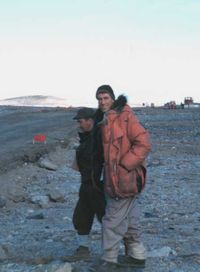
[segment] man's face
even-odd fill
[[[111,109],[112,105],[113,105],[114,101],[108,93],[99,93],[97,97],[98,101],[99,108],[100,108],[102,112],[106,112]]]
[[[77,120],[79,128],[81,132],[87,132],[92,130],[93,126],[93,119],[91,118],[87,119],[79,119]]]

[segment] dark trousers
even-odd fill
[[[79,199],[76,205],[73,216],[73,221],[74,227],[77,231],[79,235],[87,235],[90,233],[95,215],[96,215],[99,222],[101,223],[103,217],[105,213],[105,198],[103,192],[100,191],[89,184],[86,184],[82,183],[79,192]]]

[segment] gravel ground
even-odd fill
[[[49,126],[52,140],[56,134],[56,142],[51,142],[44,148],[44,144],[31,145],[27,140],[18,142],[18,147],[24,145],[18,157],[15,153],[15,167],[5,169],[5,162],[1,159],[0,167],[2,171],[0,177],[1,190],[0,195],[0,272],[58,272],[75,271],[86,272],[93,259],[87,262],[78,262],[69,264],[62,261],[64,256],[72,253],[77,247],[75,233],[71,221],[73,210],[77,200],[80,177],[78,173],[72,170],[70,166],[74,155],[74,147],[77,143],[75,127],[71,120],[75,110],[65,111],[57,109],[57,111],[53,110],[44,113],[40,112],[40,117],[46,124],[49,119],[53,120]],[[171,272],[187,272],[200,271],[200,235],[199,224],[200,218],[199,205],[200,131],[200,109],[169,110],[156,108],[145,108],[134,110],[144,126],[150,131],[153,149],[147,161],[148,167],[148,182],[145,190],[139,199],[141,214],[142,238],[148,250],[148,256],[146,268],[142,270],[130,269],[124,269],[118,271]],[[94,259],[100,254],[101,225],[95,221],[91,235],[91,245]],[[41,158],[55,167],[56,171],[48,170],[40,165]],[[8,157],[4,152],[5,159],[12,162],[12,145],[7,144]],[[30,109],[26,109],[30,119],[37,114]],[[15,122],[17,127],[18,118],[16,112],[23,110],[15,109]],[[24,127],[29,126],[26,117],[26,124],[19,118]],[[8,118],[8,112],[3,111],[4,119]],[[56,122],[57,116],[62,122]],[[30,156],[39,152],[39,156]],[[24,157],[29,159],[22,161]],[[123,252],[123,245],[120,251]],[[22,112],[18,116],[23,116]]]

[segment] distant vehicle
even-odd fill
[[[176,102],[174,101],[169,101],[171,102],[167,102],[164,106],[165,108],[172,109],[176,109]]]
[[[155,104],[153,103],[151,103],[151,108],[154,108],[155,106]]]
[[[191,97],[185,97],[184,102],[185,105],[190,105],[194,103],[193,98]]]

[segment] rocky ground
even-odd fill
[[[71,254],[77,247],[75,233],[71,220],[74,207],[77,200],[80,175],[70,167],[74,154],[74,148],[77,143],[75,125],[72,119],[76,109],[69,110],[57,109],[37,113],[31,109],[16,109],[2,113],[1,126],[1,141],[0,184],[1,188],[0,195],[0,272],[59,272],[74,271],[86,272],[92,260],[85,262],[66,263],[62,260],[64,256]],[[140,198],[142,234],[143,240],[148,250],[148,257],[145,272],[185,272],[200,271],[200,233],[199,226],[200,216],[199,207],[200,131],[200,109],[171,110],[154,108],[135,109],[137,115],[145,127],[149,129],[151,135],[153,148],[148,160],[148,182],[145,190]],[[49,142],[32,144],[30,132],[37,132],[30,128],[30,120],[38,125],[37,115],[44,130],[49,136]],[[96,220],[91,235],[91,245],[94,258],[100,254],[101,227]],[[8,128],[15,125],[15,136],[11,137],[13,131]],[[28,133],[17,136],[22,128]],[[121,270],[122,271],[142,271],[131,269]],[[123,252],[123,245],[120,251]],[[47,123],[49,124],[45,131]]]

